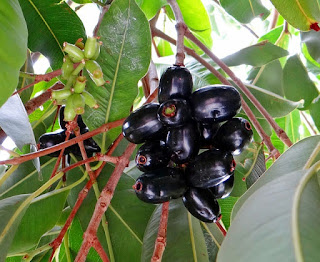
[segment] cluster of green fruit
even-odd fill
[[[85,90],[87,78],[82,74],[82,70],[85,68],[93,82],[98,86],[102,86],[105,82],[100,65],[95,61],[98,57],[100,53],[100,46],[101,44],[96,37],[88,37],[85,44],[84,44],[80,38],[74,45],[66,42],[63,45],[63,51],[67,53],[64,60],[61,70],[62,70],[61,78],[67,81],[63,89],[53,91],[51,96],[56,105],[65,105],[65,110],[64,121],[72,121],[77,114],[83,114],[85,105],[87,105],[92,108],[97,108],[98,105],[95,99],[90,93]]]
[[[239,92],[232,86],[219,85],[205,86],[193,92],[193,85],[191,73],[184,67],[178,66],[172,66],[167,69],[161,77],[158,92],[159,103],[147,104],[132,112],[124,122],[122,130],[125,138],[132,143],[138,144],[145,143],[139,148],[135,159],[138,169],[144,172],[136,181],[134,188],[138,198],[148,203],[158,204],[181,197],[186,208],[192,215],[204,222],[216,222],[220,216],[220,209],[217,199],[229,196],[234,186],[234,172],[236,164],[233,155],[239,154],[251,141],[253,134],[250,123],[246,119],[233,117],[239,112],[241,105],[241,98]]]

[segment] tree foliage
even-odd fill
[[[239,116],[249,119],[254,127],[254,141],[242,154],[236,157],[235,186],[229,198],[219,200],[222,212],[222,221],[215,224],[201,222],[188,213],[180,199],[170,201],[168,220],[166,234],[166,244],[161,261],[217,261],[221,262],[240,261],[317,261],[319,257],[319,238],[320,186],[318,178],[320,166],[320,77],[320,54],[319,33],[320,9],[318,0],[291,1],[229,0],[160,0],[67,0],[2,0],[0,7],[0,76],[2,80],[0,86],[0,139],[2,143],[7,136],[12,138],[18,147],[8,150],[1,146],[0,150],[9,152],[10,158],[0,161],[0,261],[107,261],[106,256],[112,261],[156,261],[154,254],[160,220],[165,216],[163,205],[152,205],[141,202],[135,195],[132,185],[141,172],[134,166],[135,147],[121,137],[121,125],[130,112],[147,102],[156,101],[158,81],[163,71],[179,59],[175,40],[184,44],[185,57],[184,63],[193,76],[194,90],[206,85],[230,83],[242,94],[243,106]],[[97,87],[84,69],[81,73],[88,78],[86,89],[97,101],[99,108],[86,107],[82,119],[91,131],[46,150],[36,150],[36,142],[42,134],[59,129],[57,118],[58,107],[50,98],[52,91],[63,88],[69,82],[61,77],[61,68],[65,54],[64,41],[75,45],[81,37],[85,43],[89,33],[77,13],[91,4],[97,7],[101,15],[93,33],[102,43],[98,62],[104,75],[105,85]],[[103,152],[90,158],[71,155],[69,168],[64,157],[52,158],[48,154],[78,143],[92,136]],[[43,55],[49,60],[50,66],[45,74],[34,74],[33,66]],[[184,34],[184,38],[177,38],[177,31]],[[179,9],[183,18],[176,19]],[[84,21],[91,19],[89,11]],[[71,121],[67,131],[74,128]]]

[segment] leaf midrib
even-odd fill
[[[39,16],[42,21],[43,21],[45,25],[48,29],[52,36],[54,38],[62,53],[64,53],[63,50],[63,49],[58,40],[53,31],[42,15],[39,10],[33,2],[32,0],[28,0],[31,5]]]

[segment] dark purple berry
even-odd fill
[[[191,118],[191,110],[189,105],[186,100],[182,99],[170,99],[170,100],[163,102],[160,106],[158,110],[158,119],[165,125],[169,127],[176,127],[181,126],[188,122]]]
[[[136,155],[135,161],[138,169],[144,172],[145,172],[161,168],[167,166],[170,160],[170,154],[168,153],[168,149],[164,142],[162,141],[148,141],[140,147]]]
[[[221,183],[211,188],[210,189],[216,199],[224,198],[228,197],[231,193],[233,189],[234,185],[234,175],[231,175],[228,179]]]
[[[39,143],[40,149],[45,149],[56,145],[61,143],[65,141],[66,137],[65,132],[65,130],[61,129],[54,132],[46,133],[40,136],[39,139]],[[48,155],[52,157],[58,157],[60,153],[60,150],[49,154]]]
[[[162,74],[159,85],[158,94],[158,99],[160,104],[170,99],[179,98],[188,99],[192,92],[193,85],[192,78],[191,74],[190,74],[189,70],[184,67],[175,65],[170,67]]]
[[[220,207],[218,202],[215,198],[211,191],[208,189],[194,188],[190,188],[182,197],[183,202],[188,211],[195,217],[200,220],[204,222],[214,222],[218,221],[221,215],[220,211]]]
[[[124,136],[128,141],[133,143],[138,144],[145,142],[145,141],[154,139],[161,136],[164,131],[164,127],[162,123],[158,120],[157,116],[157,112],[160,104],[152,103],[151,104],[147,104],[138,109],[131,113],[128,117],[124,122],[122,127],[122,131]]]
[[[167,135],[166,144],[171,152],[172,153],[171,160],[178,164],[189,162],[192,158],[196,156],[199,150],[199,145],[198,143],[199,139],[199,135],[197,127],[195,123],[190,121],[190,122],[183,126],[170,129]]]
[[[99,146],[93,139],[94,138],[89,138],[83,141],[85,150],[86,150],[87,156],[89,157],[93,156],[93,153],[101,152],[101,148]],[[67,148],[68,149],[67,152],[72,153],[76,156],[82,156],[80,148],[78,144],[75,144]],[[90,130],[87,128],[81,130],[81,134],[87,133]],[[75,135],[71,133],[70,138],[71,139],[75,138]]]
[[[228,151],[235,155],[240,154],[249,144],[252,138],[253,134],[250,123],[246,119],[242,118],[233,118],[222,125],[219,129],[215,137],[214,142],[214,147]]]
[[[217,149],[210,149],[196,156],[194,160],[190,162],[185,171],[186,173],[186,178],[190,186],[194,187],[205,188],[209,188],[219,184],[224,181],[228,179],[234,172],[235,166],[235,162],[231,153]]]
[[[186,192],[187,188],[185,181],[183,177],[183,173],[181,170],[167,167],[145,173],[144,173],[137,179],[135,184],[133,187],[135,191],[138,198],[144,202],[156,204],[166,202],[171,199],[175,199],[180,197]]]
[[[203,124],[199,123],[200,142],[200,148],[210,148],[212,147],[214,138],[220,126],[219,123],[205,124]]]
[[[59,124],[61,128],[65,130],[67,129],[66,126],[67,122],[63,120],[64,118],[64,112],[65,106],[61,106],[61,107],[59,111]],[[87,127],[83,121],[81,115],[78,115],[77,120],[78,127],[81,129],[79,130],[86,129]]]
[[[220,122],[231,119],[233,117],[239,112],[241,105],[241,100],[239,92],[235,88],[231,86],[217,85],[212,85],[203,87],[195,91],[191,96],[191,104],[193,112],[193,116],[197,122],[208,123]]]

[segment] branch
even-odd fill
[[[106,185],[102,191],[100,196],[96,204],[95,209],[88,226],[84,234],[84,239],[75,261],[80,262],[85,261],[87,254],[89,250],[93,245],[94,238],[96,238],[96,234],[101,221],[103,215],[107,209],[110,203],[119,180],[124,169],[129,163],[129,159],[134,150],[136,146],[135,144],[129,144],[129,145],[124,153],[121,157],[119,163],[115,167],[111,176]]]
[[[76,137],[70,140],[56,145],[52,147],[41,150],[36,152],[23,155],[19,157],[10,159],[8,160],[0,161],[0,165],[9,164],[13,165],[22,163],[33,159],[39,157],[58,151],[62,149],[70,146],[94,136],[101,133],[108,131],[108,130],[118,126],[122,125],[124,121],[124,119],[120,119],[103,125],[100,127],[92,131],[90,131],[78,137]]]
[[[163,253],[165,249],[166,243],[167,227],[169,212],[169,202],[166,202],[162,204],[162,211],[159,225],[158,234],[156,240],[154,251],[153,255],[151,259],[151,262],[161,262]]]
[[[289,147],[293,144],[283,129],[280,128],[280,127],[270,115],[267,111],[253,95],[241,80],[237,77],[234,74],[225,63],[216,56],[200,41],[188,30],[186,30],[185,35],[207,54],[213,61],[219,65],[221,69],[225,71],[235,83],[247,97],[264,117],[267,121],[272,127],[275,131],[278,137]]]
[[[154,92],[157,88],[159,84],[159,81],[156,68],[154,63],[151,60],[147,74],[141,79],[143,85],[145,97],[146,97],[147,99],[151,92]]]

